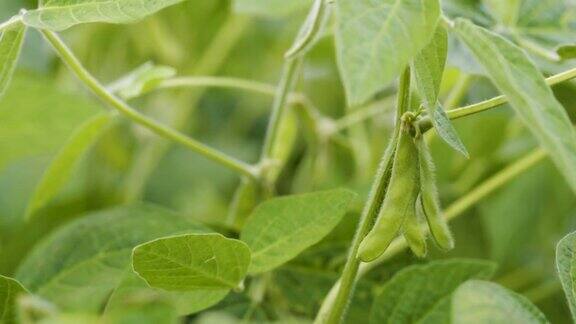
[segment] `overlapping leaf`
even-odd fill
[[[363,103],[385,87],[403,70],[412,59],[431,39],[439,18],[440,8],[438,0],[339,0],[337,4],[337,22],[336,41],[339,66],[346,92],[349,104],[354,105]]]
[[[4,31],[5,32],[0,33],[0,99],[9,85],[16,67],[25,36],[26,28],[23,24],[17,22],[16,26]]]
[[[256,273],[267,271],[277,267],[295,257],[309,247],[318,242],[330,232],[340,221],[348,209],[349,205],[356,195],[349,191],[341,189],[326,191],[276,198],[265,202],[258,206],[248,220],[241,234],[241,239],[248,244],[252,252],[252,261],[249,272]]]
[[[61,228],[46,239],[32,251],[18,269],[16,276],[30,291],[50,301],[65,310],[95,311],[100,309],[109,295],[121,282],[130,266],[130,257],[132,249],[139,244],[164,236],[185,232],[196,233],[206,231],[203,227],[188,221],[164,209],[148,205],[132,205],[89,214]]]
[[[513,324],[549,323],[548,322],[542,312],[527,299],[520,295],[506,289],[496,284],[483,281],[473,280],[465,283],[456,290],[452,298],[452,323],[456,324],[473,323]]]
[[[489,262],[463,259],[459,260],[438,261],[426,265],[412,266],[401,271],[382,288],[381,292],[375,299],[371,310],[370,323],[411,323],[422,322],[431,323],[433,316],[446,316],[446,307],[454,290],[465,281],[472,279],[486,279],[492,276],[495,270],[495,265]]]
[[[512,43],[493,33],[466,20],[458,19],[455,24],[454,30],[462,41],[469,47],[479,62],[483,65],[494,84],[508,99],[510,103],[524,123],[548,153],[572,189],[576,192],[576,132],[566,112],[562,106],[556,99],[550,88],[546,83],[542,75],[522,50]]]
[[[0,275],[0,323],[7,324],[13,324],[18,323],[17,316],[16,301],[19,295],[27,293],[27,290],[17,281],[11,278]]]

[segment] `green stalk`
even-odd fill
[[[410,95],[410,70],[408,67],[400,78],[397,105],[396,125],[392,139],[381,161],[380,166],[367,201],[363,210],[358,228],[351,244],[350,251],[341,278],[333,288],[334,292],[329,295],[323,304],[315,320],[315,324],[334,324],[341,323],[345,314],[349,302],[352,298],[353,293],[358,277],[358,271],[361,263],[357,256],[359,247],[361,242],[370,230],[377,216],[386,192],[390,176],[391,163],[396,139],[398,135],[400,124],[400,119],[403,113],[408,110]]]
[[[226,77],[196,76],[189,77],[176,77],[162,81],[157,87],[157,89],[188,88],[186,87],[203,87],[222,88],[243,90],[270,96],[274,96],[276,90],[274,86],[268,84],[245,79]]]
[[[222,26],[198,62],[188,71],[182,71],[185,73],[191,73],[197,75],[210,75],[216,73],[220,67],[225,61],[231,50],[237,43],[250,23],[250,19],[246,17],[236,16],[231,16]],[[133,201],[139,199],[143,192],[148,179],[170,146],[170,143],[160,139],[155,139],[147,143],[146,142],[140,150],[136,152],[134,159],[135,162],[126,178],[125,201]],[[186,102],[182,106],[177,109],[171,119],[170,125],[175,129],[180,130],[184,129],[188,124],[197,104],[205,92],[201,90],[185,96],[181,100]]]
[[[507,167],[481,184],[465,196],[456,201],[446,209],[444,216],[448,222],[462,215],[471,207],[515,178],[533,167],[546,158],[545,152],[540,149],[536,149],[513,164]],[[407,242],[402,236],[393,241],[387,251],[381,257],[370,263],[362,263],[359,268],[358,273],[359,278],[401,252],[408,248]],[[326,297],[323,303],[319,314],[333,308],[337,301],[337,295],[343,285],[344,278],[341,279],[335,283]],[[326,323],[320,322],[317,317],[317,323]],[[425,226],[424,230],[429,230]]]
[[[447,111],[448,119],[454,120],[478,113],[506,104],[508,100],[505,96],[501,95],[478,103]],[[551,86],[571,80],[576,78],[576,68],[551,76],[545,80],[549,86]],[[426,116],[419,121],[419,125],[422,130],[429,130],[432,126],[430,118]]]
[[[95,95],[129,119],[149,129],[155,133],[165,138],[180,144],[201,155],[230,169],[244,175],[252,178],[256,176],[256,172],[255,168],[249,165],[201,143],[171,128],[159,123],[135,110],[127,104],[108,92],[104,86],[89,73],[62,40],[55,33],[45,30],[41,31],[45,38],[52,46],[59,56],[68,66],[71,70]]]

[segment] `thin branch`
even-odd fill
[[[230,169],[252,178],[256,177],[257,173],[256,168],[201,143],[171,128],[157,122],[134,109],[124,102],[108,92],[84,67],[62,40],[54,33],[43,29],[42,33],[47,40],[52,46],[60,57],[69,67],[72,71],[95,95],[131,120],[149,129],[157,134],[180,144]]]

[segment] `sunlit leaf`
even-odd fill
[[[436,29],[440,11],[438,0],[341,0],[336,2],[337,6],[337,20],[336,41],[339,66],[346,92],[349,104],[354,105],[365,102],[395,79],[412,59],[431,39],[434,33],[429,32]]]
[[[458,19],[455,24],[454,29],[458,36],[471,50],[477,59],[485,68],[494,84],[503,94],[507,96],[510,103],[524,123],[548,153],[560,171],[565,177],[568,184],[576,191],[576,132],[566,112],[562,106],[556,99],[552,91],[545,81],[543,76],[520,48],[496,34],[475,25],[466,20]]]
[[[24,22],[28,25],[37,28],[48,29],[57,31],[66,29],[75,25],[85,23],[105,22],[108,23],[127,23],[134,22],[158,11],[166,7],[182,2],[184,0],[111,0],[107,1],[93,0],[45,0],[40,8],[26,12],[23,16]]]
[[[465,283],[454,292],[452,299],[452,323],[459,324],[470,323],[515,324],[548,323],[543,313],[527,299],[522,296],[493,283],[475,280],[472,280]]]
[[[233,6],[234,10],[239,13],[255,15],[265,17],[284,17],[304,9],[312,3],[313,0],[293,0],[289,1],[281,0],[233,0]]]
[[[133,265],[135,272],[144,279],[150,286],[172,291],[190,291],[200,289],[235,289],[245,277],[250,261],[250,251],[244,242],[227,238],[219,234],[189,234],[158,239],[138,246],[133,251]]]
[[[241,239],[246,242],[252,251],[252,261],[249,271],[255,273],[267,271],[277,267],[295,257],[309,247],[318,242],[329,233],[340,221],[348,209],[349,205],[356,195],[349,191],[341,189],[332,190],[277,198],[267,201],[258,206],[248,220],[241,234]]]

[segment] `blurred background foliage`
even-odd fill
[[[164,206],[230,234],[225,222],[232,196],[239,182],[238,176],[182,148],[158,143],[159,154],[150,154],[151,144],[159,141],[153,134],[118,118],[74,170],[74,177],[62,192],[29,223],[23,217],[26,205],[46,166],[77,125],[96,113],[103,105],[92,97],[55,57],[38,33],[30,30],[15,81],[0,103],[0,274],[11,276],[24,257],[48,232],[86,213],[138,199]],[[280,76],[284,51],[289,47],[311,1],[244,1],[234,4],[227,0],[199,0],[182,2],[136,24],[124,26],[95,24],[76,27],[62,34],[89,70],[107,85],[147,62],[173,67],[179,75],[212,75],[238,77],[275,85]],[[576,199],[552,164],[545,160],[476,204],[453,223],[457,249],[447,254],[435,252],[428,259],[465,257],[495,260],[499,265],[496,281],[526,295],[538,305],[553,323],[569,322],[569,313],[554,267],[554,245],[565,234],[576,229]],[[279,181],[279,191],[283,194],[346,186],[365,196],[392,126],[393,87],[384,91],[370,106],[346,109],[331,37],[324,37],[305,61],[304,73],[298,87],[329,122],[365,109],[369,117],[342,132],[340,140],[328,141],[313,137],[300,117],[294,149]],[[159,121],[178,125],[193,137],[252,163],[257,160],[272,98],[234,90],[197,88],[154,91],[132,100],[132,104]],[[431,141],[443,206],[449,205],[536,146],[535,141],[507,106],[454,122],[472,157],[466,160],[437,139]],[[574,41],[576,24],[570,20],[576,16],[570,1],[524,0],[517,18],[510,18],[496,1],[455,0],[443,2],[448,16],[466,16],[522,44],[547,75],[575,66],[575,60],[550,60],[554,47]],[[311,319],[341,270],[361,205],[361,199],[357,207],[328,238],[273,274],[273,289],[267,302],[253,314],[255,319],[268,320],[271,308]],[[498,95],[479,67],[455,40],[451,40],[450,67],[443,82],[443,98],[453,97],[452,108]],[[376,289],[400,268],[413,263],[423,262],[404,252],[371,272],[360,284],[348,321],[365,322],[370,301]],[[234,293],[208,312],[190,318],[198,323],[223,322],[235,316],[242,317],[250,303],[248,297]],[[576,84],[570,82],[554,89],[571,116],[576,118]],[[34,8],[34,0],[1,0],[0,21],[9,18],[21,8]],[[453,88],[463,86],[463,92],[454,98]]]

